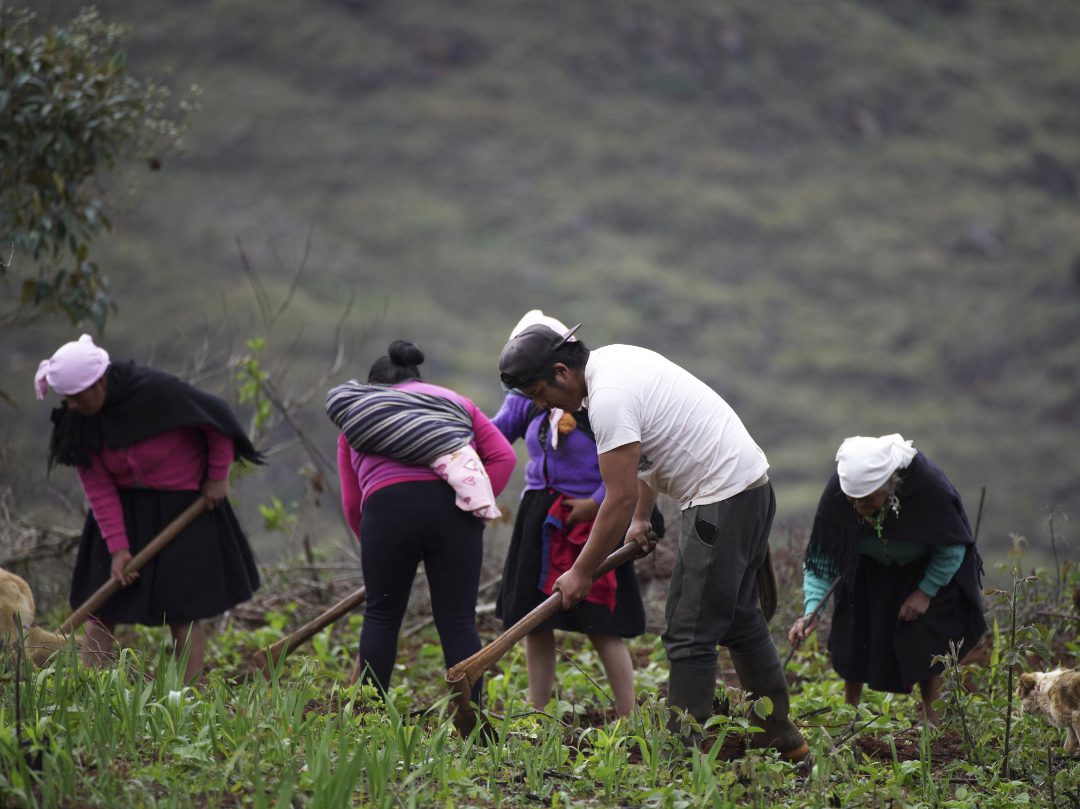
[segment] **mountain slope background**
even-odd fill
[[[360,376],[395,337],[412,339],[427,351],[426,378],[464,391],[492,414],[501,400],[495,361],[512,325],[530,307],[584,325],[580,334],[590,347],[621,341],[657,349],[713,386],[734,406],[771,461],[781,524],[805,530],[844,436],[901,432],[940,464],[961,491],[973,521],[981,487],[988,489],[980,543],[997,560],[1016,532],[1046,550],[1049,514],[1058,514],[1058,540],[1076,546],[1076,528],[1063,518],[1080,513],[1080,192],[1080,6],[1070,0],[891,2],[550,2],[335,0],[204,0],[148,4],[105,0],[97,5],[106,18],[130,23],[129,65],[203,90],[184,153],[153,173],[135,166],[117,174],[113,233],[96,245],[119,305],[102,341],[113,352],[183,373],[262,334],[237,242],[276,302],[285,299],[296,266],[307,268],[273,335],[296,390],[318,377],[332,355],[335,327],[349,296],[349,364],[334,379]],[[78,493],[66,470],[44,477],[48,416],[29,391],[35,364],[78,331],[54,322],[3,334],[0,368],[20,407],[3,415],[2,435],[25,510],[37,514]],[[290,448],[243,482],[239,494],[248,523],[268,499],[302,500],[304,454]],[[298,411],[298,423],[332,459],[334,437],[318,393]],[[315,537],[343,533],[328,503],[305,526]],[[56,1],[38,13],[53,22],[69,19],[76,5]],[[220,393],[233,383],[208,372],[200,382]]]

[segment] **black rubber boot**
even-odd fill
[[[696,666],[672,661],[670,665],[668,693],[668,705],[673,709],[668,726],[671,732],[681,736],[687,746],[695,745],[701,741],[704,735],[700,730],[692,729],[686,733],[679,711],[689,714],[699,726],[703,726],[713,712],[716,684],[716,664],[705,666]]]
[[[751,747],[773,747],[787,760],[800,761],[806,757],[809,750],[802,735],[789,718],[790,704],[786,679],[772,642],[751,653],[738,653],[729,650],[737,674],[743,689],[751,693],[754,698],[767,697],[773,702],[773,711],[766,719],[752,717],[752,721],[763,728],[763,732],[752,736],[750,742]]]

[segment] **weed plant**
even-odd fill
[[[210,635],[207,675],[193,687],[180,681],[184,665],[160,642],[165,629],[123,628],[124,649],[108,669],[82,666],[70,647],[42,669],[6,654],[0,660],[0,807],[409,807],[432,806],[851,807],[1075,807],[1080,801],[1080,760],[1062,756],[1063,734],[1039,717],[1020,717],[1013,690],[1016,671],[1075,664],[1080,652],[1070,600],[1080,585],[1080,570],[1069,559],[1049,570],[1025,570],[1025,544],[1019,537],[1002,571],[1012,576],[1011,588],[989,591],[992,646],[981,664],[959,665],[955,649],[941,660],[946,665],[940,728],[924,726],[915,696],[865,691],[861,705],[848,706],[818,634],[812,635],[788,665],[793,716],[807,738],[812,757],[800,766],[783,762],[768,750],[746,750],[745,739],[772,707],[733,686],[718,685],[718,698],[730,705],[728,714],[711,717],[702,728],[689,728],[684,714],[673,723],[665,702],[667,665],[655,635],[631,640],[640,709],[617,721],[600,662],[591,647],[573,635],[561,635],[556,694],[542,712],[527,705],[523,649],[515,648],[486,676],[482,690],[490,730],[463,738],[454,730],[438,641],[431,627],[402,639],[392,687],[385,698],[369,685],[346,685],[362,617],[354,615],[318,635],[262,678],[249,661],[302,619],[288,603],[257,629],[229,628]],[[680,740],[689,729],[700,731],[701,744],[688,750]]]
[[[5,659],[0,714],[0,804],[18,807],[353,807],[542,805],[679,807],[776,806],[958,807],[1074,806],[1079,799],[1080,761],[1061,757],[1059,732],[1035,717],[1013,722],[1009,749],[1003,735],[1016,710],[1010,691],[1001,682],[1011,668],[1027,665],[1034,625],[1014,632],[1012,616],[1029,608],[1030,580],[1019,580],[993,630],[1000,650],[985,667],[949,663],[941,728],[920,726],[914,697],[869,692],[859,707],[843,705],[842,684],[813,640],[791,663],[793,712],[813,751],[809,764],[794,767],[767,751],[742,751],[738,744],[769,705],[748,702],[738,689],[728,689],[732,715],[710,718],[702,746],[687,751],[668,729],[663,654],[652,636],[634,641],[634,656],[647,661],[639,671],[640,710],[615,722],[597,659],[567,636],[557,695],[543,713],[526,706],[523,653],[515,648],[484,682],[484,698],[492,726],[490,742],[478,731],[463,739],[453,730],[435,637],[423,633],[402,652],[393,687],[384,700],[369,686],[346,686],[350,645],[326,630],[311,647],[291,657],[266,681],[236,664],[276,635],[281,618],[257,632],[235,629],[215,636],[210,652],[216,666],[198,686],[183,685],[180,666],[158,643],[152,630],[135,631],[113,667],[98,670],[79,665],[73,649],[62,653],[45,669]],[[1076,641],[1059,640],[1044,653],[1064,659],[1080,653]],[[1075,570],[1065,570],[1068,584],[1080,583]],[[354,637],[356,619],[338,631]],[[14,700],[14,679],[20,678],[19,705]]]

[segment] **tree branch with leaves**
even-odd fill
[[[123,161],[146,161],[151,170],[159,169],[162,156],[180,150],[182,133],[197,87],[172,109],[169,90],[155,80],[138,78],[129,71],[121,44],[128,30],[122,25],[105,21],[95,9],[85,9],[69,24],[42,31],[32,11],[0,7],[0,252],[12,257],[0,264],[0,282],[20,289],[0,311],[0,325],[17,325],[58,313],[76,324],[91,322],[100,332],[114,306],[108,279],[90,255],[94,239],[111,228],[106,178]]]

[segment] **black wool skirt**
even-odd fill
[[[250,598],[260,582],[252,551],[229,503],[225,502],[199,515],[139,571],[139,579],[129,586],[122,588],[95,612],[95,617],[105,622],[156,626],[187,623],[215,616]],[[133,556],[201,495],[195,491],[165,491],[145,489],[120,490],[121,504],[131,552]],[[70,604],[75,609],[94,593],[110,576],[111,556],[92,512],[87,516],[72,577]]]
[[[928,561],[928,556],[903,566],[886,566],[866,556],[861,556],[853,590],[845,590],[836,604],[828,645],[834,669],[843,679],[868,684],[872,690],[896,693],[910,693],[913,685],[941,672],[944,664],[931,662],[934,656],[947,654],[951,640],[960,645],[960,659],[978,643],[987,627],[980,607],[968,599],[954,578],[933,597],[926,613],[912,622],[900,620],[898,614],[903,601],[916,589],[924,574]]]
[[[549,511],[558,496],[552,489],[526,491],[522,498],[505,564],[503,578],[496,604],[496,613],[507,629],[548,597],[540,588],[542,528]],[[540,626],[537,631],[556,629],[581,633],[633,637],[643,634],[645,626],[645,615],[633,561],[616,568],[616,600],[614,612],[601,604],[583,601],[571,609],[559,613]]]

